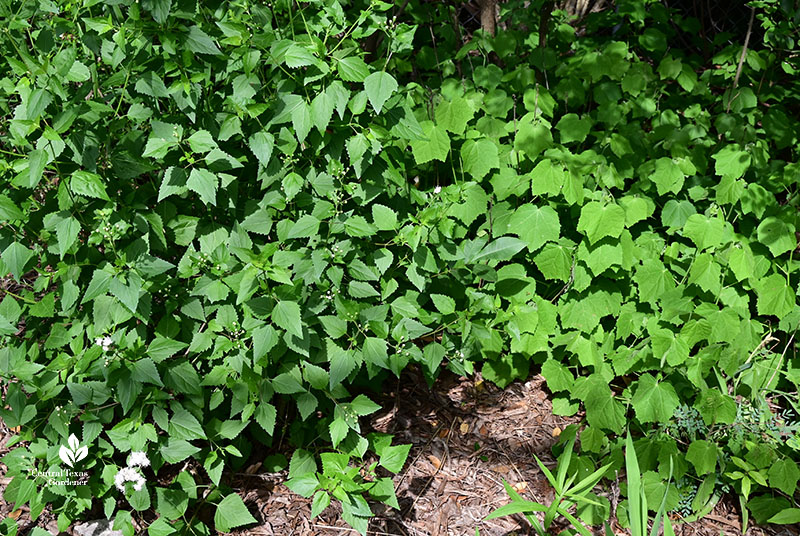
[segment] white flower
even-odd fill
[[[128,467],[134,467],[138,466],[142,467],[146,467],[150,465],[150,461],[147,457],[145,452],[135,451],[131,452],[128,463]]]
[[[129,481],[133,482],[137,481],[141,478],[136,469],[130,467],[126,467],[119,470],[115,477],[115,486],[121,491],[125,492],[125,483]]]
[[[441,186],[436,186],[433,191],[435,193],[433,194],[437,194],[440,193],[442,189]]]
[[[95,344],[102,347],[103,351],[108,351],[113,343],[113,340],[108,335],[104,337],[99,337],[95,339]]]

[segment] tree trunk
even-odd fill
[[[498,0],[479,0],[481,28],[493,37],[495,36],[497,20],[496,19],[496,8]]]

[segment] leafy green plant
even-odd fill
[[[591,532],[586,528],[570,510],[576,506],[586,505],[601,506],[598,502],[591,497],[592,490],[603,477],[609,466],[604,466],[575,482],[578,478],[578,472],[569,473],[576,436],[572,435],[558,459],[556,476],[535,456],[537,463],[555,492],[554,500],[548,505],[523,499],[504,479],[504,486],[512,501],[489,514],[486,519],[490,519],[519,513],[523,513],[539,535],[543,536],[549,533],[550,528],[557,516],[563,516],[581,535],[590,536]],[[545,517],[540,521],[532,512],[543,512]]]
[[[315,0],[307,3],[227,1],[211,4],[176,0],[40,2],[13,0],[1,4],[0,63],[0,271],[5,277],[0,302],[0,378],[3,382],[2,419],[19,431],[3,459],[12,481],[3,492],[7,501],[29,505],[34,518],[50,507],[63,529],[98,505],[129,534],[134,516],[168,534],[210,531],[194,513],[204,505],[236,504],[236,520],[221,514],[220,527],[245,526],[252,518],[226,485],[226,473],[250,462],[258,445],[361,457],[369,445],[358,421],[378,410],[369,391],[413,365],[432,383],[444,368],[462,376],[477,372],[500,387],[541,370],[559,415],[586,410],[580,457],[615,470],[623,468],[621,435],[628,424],[643,436],[635,441],[646,491],[671,476],[697,490],[695,514],[725,488],[739,493],[756,522],[791,522],[798,474],[785,469],[798,461],[798,440],[783,415],[796,408],[800,374],[792,354],[800,316],[797,303],[798,153],[797,11],[784,1],[750,1],[764,43],[728,35],[703,37],[698,21],[655,1],[635,1],[571,22],[561,10],[541,18],[550,2],[503,2],[497,34],[461,32],[456,3]],[[73,434],[89,452],[76,469],[89,475],[86,484],[48,486],[37,474],[64,468],[58,453]],[[148,454],[147,489],[118,491],[113,479],[132,451]],[[354,485],[352,496],[370,496],[356,476],[315,470],[322,494]],[[669,429],[678,408],[698,425],[679,439]],[[671,483],[666,509],[677,508],[681,496]],[[696,416],[717,435],[701,438]],[[191,474],[177,469],[186,462],[203,468]]]

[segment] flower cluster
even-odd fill
[[[95,339],[95,344],[102,347],[103,351],[109,351],[114,341],[108,335],[104,337],[99,337]]]
[[[145,452],[135,451],[129,455],[127,466],[119,470],[114,479],[115,485],[121,492],[125,492],[126,488],[126,482],[132,482],[134,491],[139,491],[143,489],[145,482],[144,478],[137,467],[148,467],[150,462]]]
[[[145,481],[143,476],[133,467],[126,467],[121,469],[115,476],[115,485],[120,491],[124,492],[126,488],[125,483],[128,482],[133,482],[133,488],[135,491],[139,491],[143,488]]]

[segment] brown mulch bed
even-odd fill
[[[430,390],[419,373],[409,369],[396,384],[395,390],[371,397],[386,409],[362,424],[364,429],[394,433],[394,443],[413,444],[405,469],[394,478],[400,511],[378,504],[368,533],[372,536],[426,536],[475,535],[478,528],[481,536],[521,536],[534,533],[522,515],[485,521],[487,514],[509,501],[502,482],[506,480],[526,498],[547,503],[552,497],[552,491],[534,459],[534,454],[551,468],[556,463],[549,451],[563,428],[580,420],[580,416],[566,417],[554,416],[540,375],[523,382],[516,382],[501,390],[478,379],[464,379],[445,372]],[[283,485],[287,473],[258,473],[260,462],[247,471],[228,476],[228,483],[239,492],[260,525],[235,532],[240,535],[311,536],[353,536],[357,535],[340,517],[340,509],[334,503],[314,520],[310,519],[311,501],[295,495]],[[710,515],[700,521],[675,526],[677,536],[710,536],[741,534],[739,512],[731,501],[722,500]],[[800,534],[797,527],[750,527],[749,536],[779,536]],[[35,524],[56,533],[54,519],[46,511]],[[0,457],[9,434],[0,420]],[[0,500],[0,519],[10,514],[11,505]],[[33,527],[23,509],[18,519],[26,530]],[[608,496],[614,506],[618,491],[613,484]],[[628,532],[618,528],[614,532],[620,536]]]

